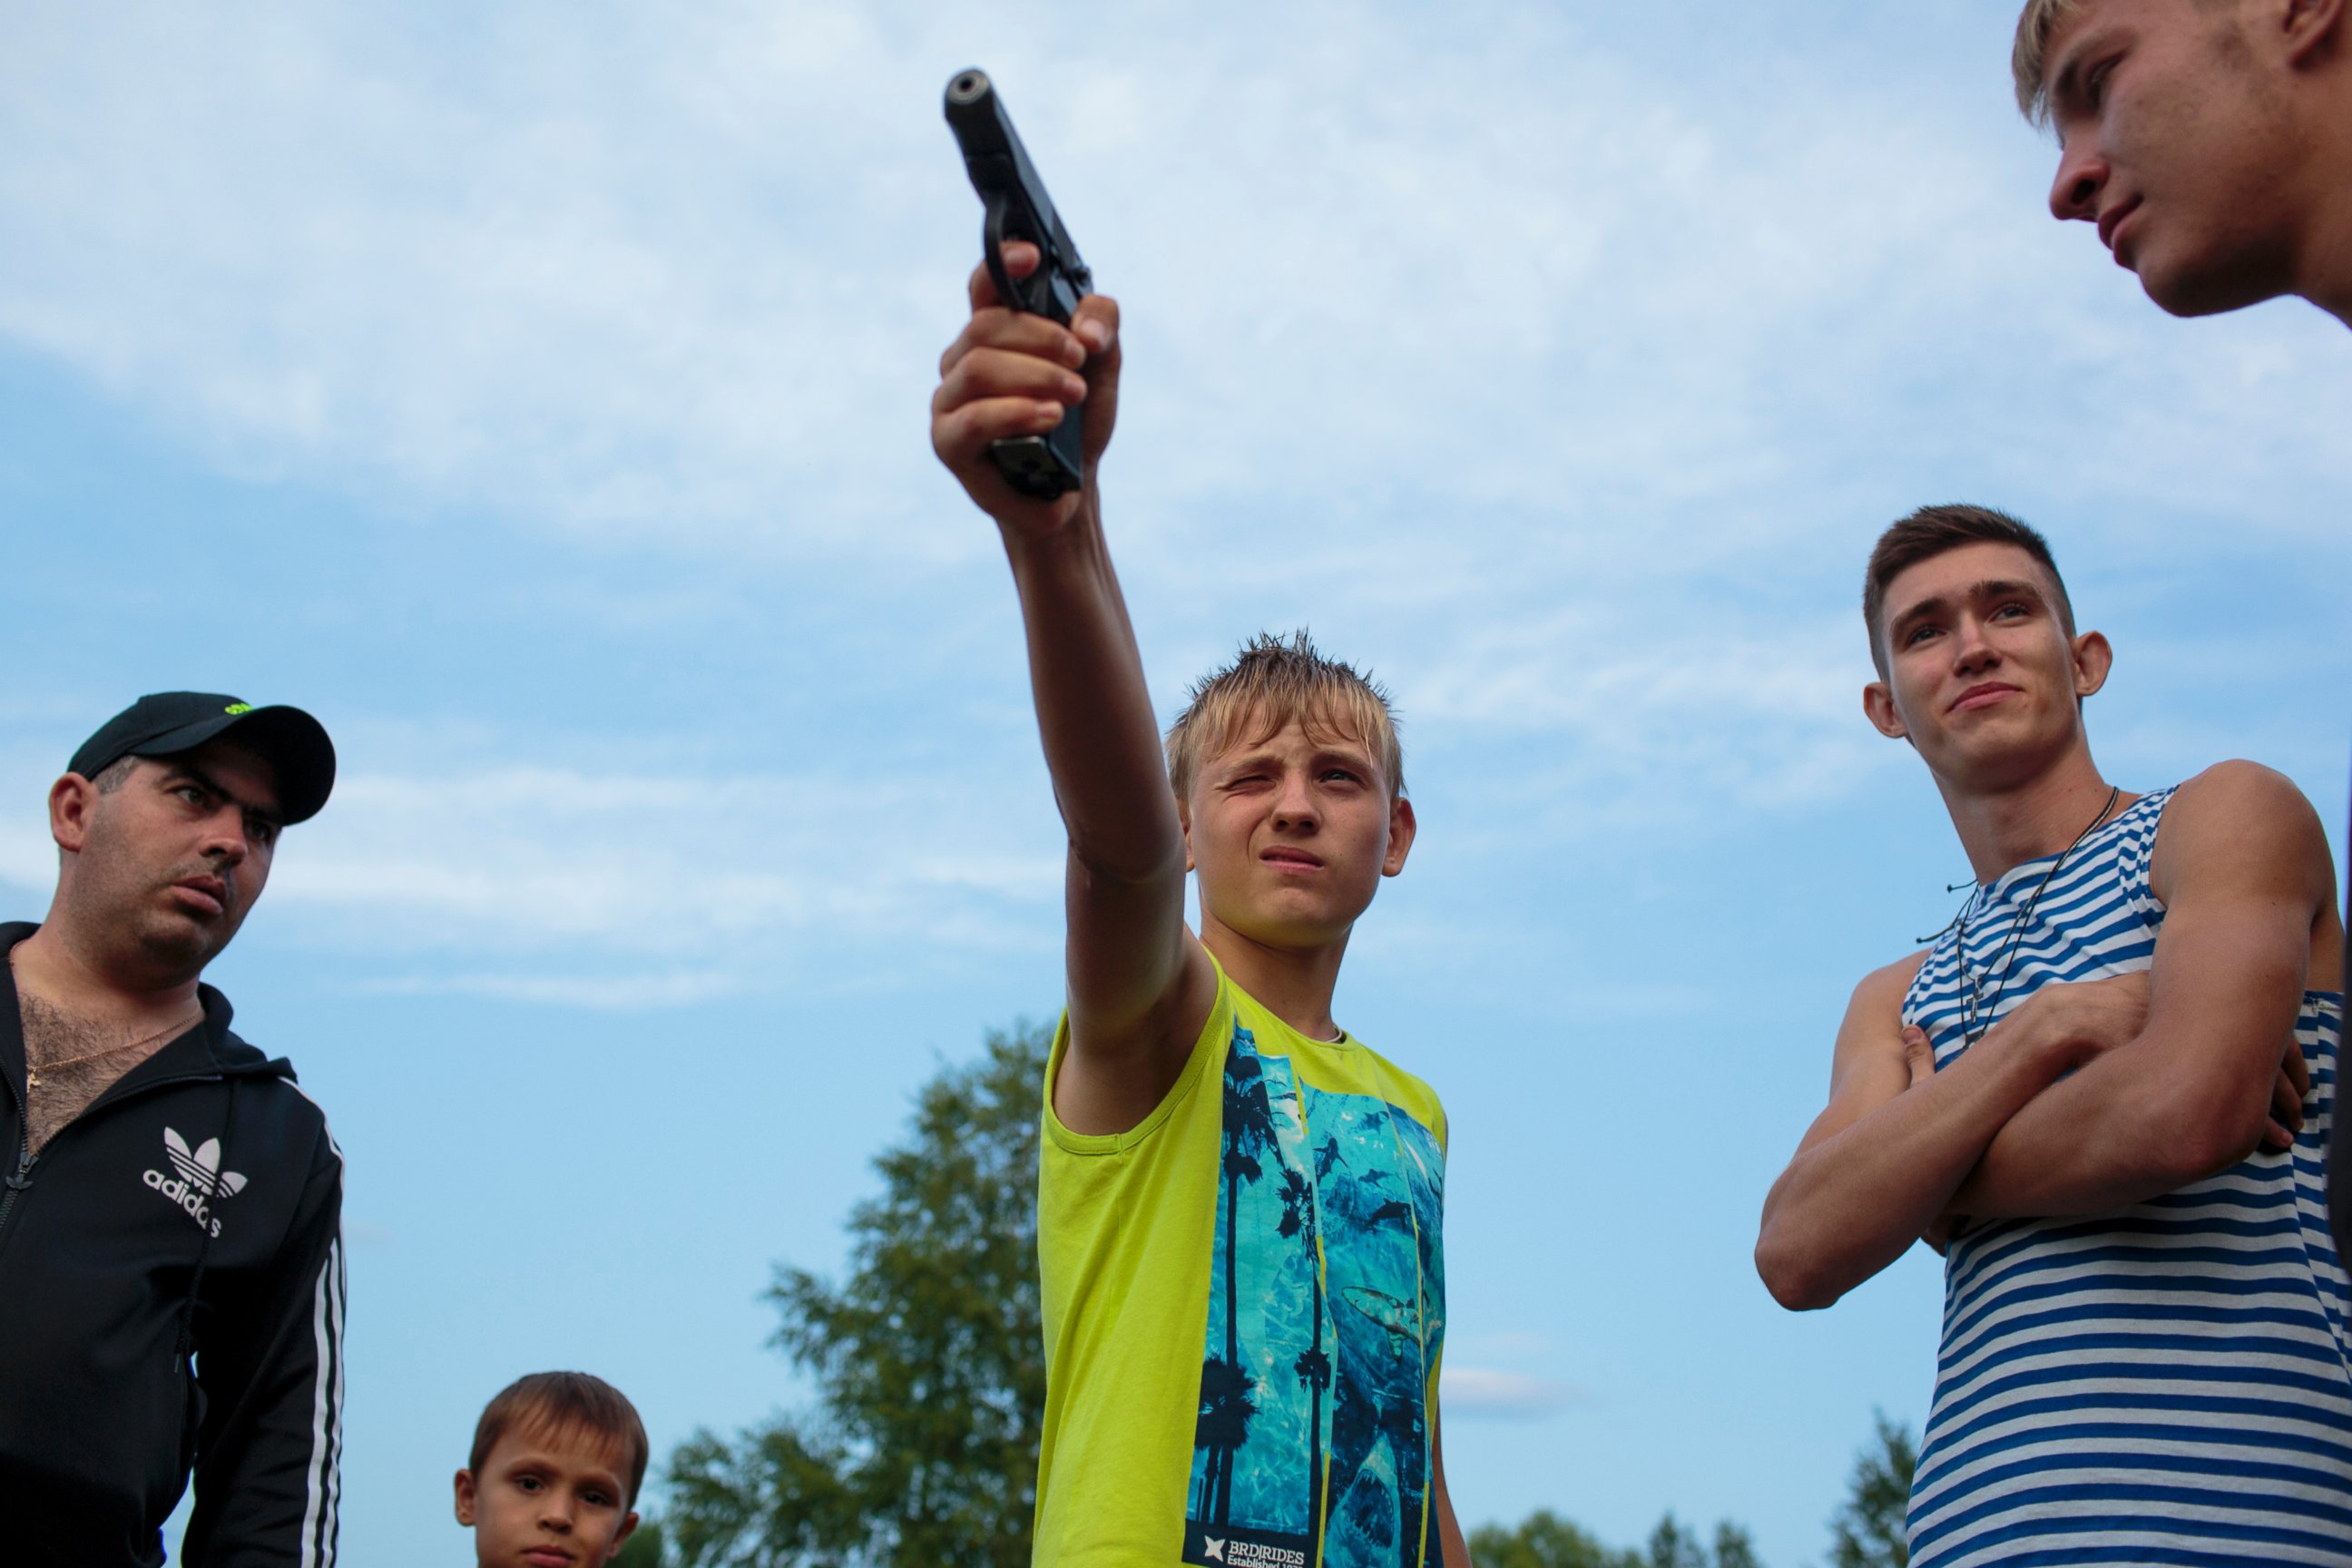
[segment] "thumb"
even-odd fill
[[[1089,386],[1085,409],[1085,450],[1089,462],[1100,457],[1110,440],[1117,416],[1119,376],[1123,359],[1119,332],[1119,310],[1115,299],[1096,293],[1081,301],[1073,316],[1072,330],[1088,353],[1082,372]]]
[[[1933,1047],[1926,1032],[1916,1026],[1906,1026],[1902,1032],[1906,1063],[1914,1087],[1932,1077],[1936,1068]]]

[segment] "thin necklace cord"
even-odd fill
[[[2006,942],[1996,993],[1983,1013],[1988,1028],[2004,995],[2022,935],[2032,921],[2042,893],[2076,848],[2108,817],[2120,795],[2120,785],[2111,787],[2110,794],[2096,815],[2057,858],[2037,883],[2012,927]],[[1973,1044],[1977,1037],[1975,996],[1980,988],[1981,973],[1973,984],[1967,975],[1967,910],[1965,905],[1954,922],[1958,930],[1956,954],[1962,974],[1963,1046]]]

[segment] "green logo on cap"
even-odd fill
[[[228,705],[225,710],[228,715],[240,715],[253,711],[251,705],[244,702],[237,702]]]

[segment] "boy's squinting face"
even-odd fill
[[[1899,572],[1886,586],[1884,631],[1889,678],[1865,689],[1865,706],[1874,723],[1888,736],[1909,739],[1937,776],[1990,790],[2033,773],[2080,731],[2080,702],[2102,685],[2109,664],[2105,640],[2096,632],[2068,639],[2051,576],[2032,555],[2015,545],[1987,542],[1953,548]]]
[[[1415,834],[1411,803],[1391,797],[1374,747],[1352,737],[1310,731],[1296,719],[1263,741],[1252,738],[1201,763],[1185,812],[1188,860],[1199,875],[1204,919],[1275,948],[1299,949],[1343,939],[1372,898],[1381,879],[1401,871]]]
[[[2052,121],[2061,141],[2061,159],[2049,200],[2054,216],[2093,223],[2118,265],[2134,271],[2152,300],[2177,315],[2200,315],[2236,309],[2289,290],[2295,281],[2289,168],[2298,138],[2276,67],[2237,5],[2216,5],[2205,0],[2088,0],[2053,31],[2045,70]]]
[[[478,1563],[484,1568],[602,1568],[619,1550],[637,1523],[637,1515],[627,1508],[617,1446],[584,1433],[553,1435],[517,1429],[499,1436],[478,1473],[461,1469],[456,1475],[456,1513],[459,1523],[475,1529]]]

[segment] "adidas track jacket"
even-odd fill
[[[229,1031],[231,1008],[219,992],[201,987],[205,1020],[138,1066],[32,1157],[25,1134],[26,1054],[14,977],[0,968],[0,1556],[14,1568],[152,1568],[164,1561],[161,1530],[194,1474],[195,1501],[181,1559],[191,1568],[330,1568],[335,1560],[342,1388],[343,1266],[339,1235],[342,1163],[320,1110],[297,1089],[288,1063],[267,1058]],[[0,952],[32,933],[32,925],[0,925]]]

